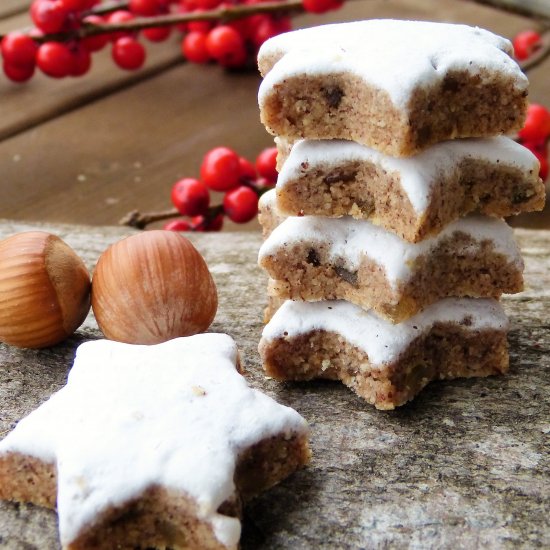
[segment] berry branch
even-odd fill
[[[96,22],[86,19],[91,15],[100,15],[115,13],[128,7],[129,2],[120,2],[102,5],[88,12],[83,13],[82,26],[62,32],[49,33],[33,36],[33,40],[38,43],[43,43],[49,41],[59,41],[76,40],[104,34],[109,35],[115,32],[136,32],[154,27],[166,27],[198,21],[227,22],[234,21],[251,15],[268,13],[285,14],[305,11],[302,0],[279,0],[275,1],[240,5],[224,5],[213,9],[196,11],[185,13],[173,13],[144,17],[136,17],[118,22]],[[7,36],[0,34],[0,40]]]
[[[140,211],[136,210],[131,211],[122,218],[119,222],[119,224],[144,230],[147,225],[161,221],[174,218],[179,216],[179,211],[175,208],[172,209],[156,212],[141,213]]]
[[[118,23],[96,23],[84,21],[83,26],[76,30],[67,32],[48,35],[36,38],[36,42],[44,42],[50,40],[56,40],[61,41],[69,39],[78,39],[117,32],[135,32],[155,27],[170,27],[175,25],[198,21],[223,22],[231,22],[251,15],[267,13],[285,14],[291,12],[304,12],[302,0],[286,0],[253,4],[225,6],[209,10],[187,13],[159,15],[152,17],[140,17]]]
[[[174,208],[159,212],[142,213],[136,210],[127,214],[119,223],[139,229],[145,229],[149,224],[174,218],[179,218],[165,224],[164,228],[179,231],[216,231],[221,229],[225,216],[236,223],[245,223],[256,217],[259,197],[275,185],[277,178],[276,162],[277,150],[274,146],[263,150],[258,156],[254,164],[227,147],[218,147],[207,152],[200,167],[200,179],[187,177],[176,182],[172,188],[171,197]],[[222,204],[210,206],[210,190],[224,193]]]
[[[175,27],[184,34],[181,46],[184,57],[191,62],[204,63],[215,61],[223,67],[232,68],[244,67],[255,57],[261,44],[271,37],[291,29],[291,14],[305,11],[321,13],[341,7],[344,0],[234,0],[230,5],[223,0],[133,0],[103,3],[99,0],[33,0],[29,11],[36,28],[12,32],[0,37],[4,72],[10,80],[20,83],[29,80],[37,68],[50,77],[80,76],[88,72],[92,63],[92,53],[102,49],[111,42],[111,55],[117,65],[126,70],[138,70],[146,61],[146,51],[137,34],[153,42],[165,41]]]
[[[321,13],[341,7],[344,0],[234,0],[233,5],[220,0],[129,0],[105,2],[98,0],[33,0],[29,13],[37,28],[0,35],[4,72],[13,82],[25,82],[33,76],[36,67],[51,77],[81,76],[89,71],[92,63],[92,54],[112,42],[112,57],[116,64],[126,70],[138,70],[146,61],[146,50],[137,37],[139,33],[152,42],[160,42],[168,37],[174,27],[185,33],[181,46],[184,57],[191,62],[200,63],[215,61],[227,68],[245,67],[252,60],[261,44],[271,37],[291,29],[290,15],[301,12]],[[476,3],[490,5],[499,9],[538,18],[538,28],[550,29],[550,7],[537,0],[525,4],[514,0],[468,0]],[[550,53],[547,37],[543,37],[530,59],[523,61],[522,66],[526,71],[541,63]]]

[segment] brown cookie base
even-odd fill
[[[197,548],[208,550],[224,550],[228,548],[216,538],[211,525],[200,518],[196,503],[186,495],[157,486],[151,486],[137,498],[109,509],[67,546],[66,550],[111,550],[115,548],[171,548],[175,550]],[[237,491],[234,498],[223,503],[218,510],[220,514],[240,518],[242,513],[242,503],[279,482],[309,462],[310,454],[307,437],[295,435],[288,439],[282,435],[261,441],[242,453],[237,464],[234,478]],[[32,503],[51,508],[55,508],[57,488],[55,465],[44,462],[34,457],[15,453],[8,453],[0,456],[0,499]]]
[[[457,166],[454,171],[446,177],[442,174],[433,187],[429,205],[425,214],[417,214],[401,185],[399,173],[386,172],[382,167],[372,163],[353,161],[341,166],[336,166],[328,161],[324,164],[303,168],[300,176],[277,188],[277,207],[280,215],[290,216],[303,215],[320,215],[328,217],[338,217],[349,215],[359,219],[368,219],[410,242],[418,242],[441,231],[449,223],[474,211],[496,217],[505,217],[525,212],[541,210],[545,202],[545,186],[537,174],[525,174],[516,167],[506,165],[506,161],[496,164],[478,159],[466,158]]]
[[[278,380],[306,381],[316,379],[340,380],[357,394],[378,409],[390,410],[411,400],[432,380],[491,376],[506,373],[509,364],[506,332],[493,329],[471,331],[466,327],[451,323],[437,323],[427,334],[416,339],[394,364],[380,366],[371,364],[366,353],[350,343],[340,334],[318,330],[295,336],[291,335],[273,340],[261,339],[259,349],[266,374]]]
[[[318,139],[348,139],[367,145],[394,157],[411,156],[440,141],[468,137],[488,137],[518,131],[523,126],[527,105],[527,92],[521,92],[516,89],[512,80],[501,74],[481,71],[477,74],[469,74],[465,71],[450,71],[439,84],[430,88],[418,88],[412,93],[406,108],[402,109],[393,104],[388,93],[365,82],[353,74],[345,72],[328,75],[300,74],[286,79],[272,88],[260,105],[261,120],[270,133],[294,140],[301,138]]]
[[[444,239],[429,253],[416,259],[411,279],[400,282],[394,289],[381,266],[366,256],[362,258],[358,270],[351,273],[340,265],[332,263],[328,255],[328,246],[323,243],[288,243],[260,260],[260,264],[271,276],[269,294],[281,298],[308,301],[343,299],[367,309],[372,309],[395,324],[412,316],[443,297],[471,297],[498,298],[504,293],[517,293],[523,290],[522,268],[494,249],[490,241],[478,242],[468,235],[456,232],[449,239]],[[461,254],[459,250],[470,250],[468,255]]]

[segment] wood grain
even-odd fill
[[[0,7],[0,18],[5,18],[28,10],[30,4],[30,0],[2,0]]]
[[[0,141],[0,158],[2,162],[2,177],[0,181],[0,216],[12,219],[98,224],[114,224],[130,210],[162,210],[169,207],[169,190],[179,176],[197,176],[201,157],[208,149],[221,144],[227,145],[252,158],[265,146],[271,144],[271,138],[260,125],[256,97],[259,79],[256,73],[225,73],[218,67],[181,64],[164,70],[161,65],[176,63],[180,53],[168,45],[161,45],[157,56],[151,62],[162,73],[133,83],[132,77],[113,67],[109,59],[99,59],[91,74],[83,79],[55,81],[40,76],[21,88],[0,80],[0,92],[3,101],[0,134],[18,133],[14,137]],[[393,17],[461,22],[480,25],[507,36],[512,36],[528,24],[526,20],[473,4],[453,0],[364,0],[347,3],[342,10],[321,17],[311,16],[298,18],[295,24],[299,26],[372,17]],[[548,62],[533,72],[531,95],[532,99],[550,105],[550,80],[544,76],[550,67]],[[542,220],[542,225],[549,226],[549,215],[530,216],[524,223]],[[244,228],[258,228],[253,223]]]
[[[206,258],[219,289],[220,307],[211,331],[230,333],[240,346],[249,383],[301,412],[311,424],[313,455],[311,465],[246,506],[242,544],[244,550],[272,549],[459,548],[542,548],[550,544],[547,510],[550,503],[550,463],[547,450],[550,400],[550,334],[546,315],[550,307],[550,237],[547,232],[518,231],[517,236],[525,257],[527,292],[504,300],[505,309],[511,317],[511,370],[505,377],[431,383],[413,402],[393,412],[378,412],[338,383],[280,384],[263,376],[256,349],[262,328],[262,311],[265,301],[265,278],[255,264],[260,235],[239,233],[192,235],[193,241]],[[12,429],[16,422],[63,385],[77,344],[100,335],[91,314],[82,328],[67,343],[43,351],[17,350],[0,344],[0,434]],[[0,502],[0,548],[54,550],[58,547],[56,513],[29,505],[17,505]],[[130,233],[122,229],[66,226],[41,226],[8,222],[0,223],[0,237],[25,229],[42,227],[64,237],[92,268],[99,254],[111,243]]]

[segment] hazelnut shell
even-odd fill
[[[72,334],[83,322],[90,308],[90,277],[85,265],[75,252],[60,238],[47,232],[33,231],[16,234],[0,242],[0,341],[19,347],[30,348],[39,348],[51,346],[62,341]]]
[[[92,308],[99,326],[108,339],[135,344],[154,344],[178,337],[192,335],[206,330],[214,318],[218,304],[216,287],[205,261],[189,240],[177,232],[158,230],[153,230],[134,235],[114,244],[102,254],[97,263],[92,280]]]

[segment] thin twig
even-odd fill
[[[125,225],[139,229],[143,229],[148,225],[152,223],[165,220],[176,217],[180,215],[177,209],[174,208],[169,210],[159,212],[141,213],[137,210],[134,210],[125,215],[119,222],[120,225]]]
[[[296,11],[304,12],[302,0],[288,0],[283,2],[276,1],[254,4],[247,4],[222,7],[211,10],[186,13],[161,15],[157,16],[136,18],[130,21],[118,24],[87,24],[80,31],[82,37],[105,33],[134,30],[136,31],[152,27],[169,26],[194,21],[229,21],[260,13],[286,13]]]

